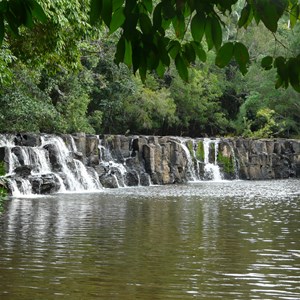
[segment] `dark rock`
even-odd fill
[[[44,146],[44,150],[45,149],[48,151],[49,159],[51,165],[51,169],[55,172],[60,172],[62,169],[62,165],[59,158],[59,154],[58,150],[55,145],[51,144],[48,144]]]
[[[134,170],[131,170],[127,172],[125,176],[125,185],[128,186],[138,186],[139,184],[139,177],[138,173]]]
[[[61,185],[59,181],[55,175],[53,174],[42,174],[44,175],[31,176],[29,179],[31,183],[32,187],[32,193],[37,194],[51,194],[56,192],[60,190]]]
[[[16,135],[14,139],[14,143],[19,146],[23,146],[36,147],[41,145],[41,136],[37,134],[29,133],[20,133]]]
[[[117,188],[119,187],[117,179],[113,174],[106,174],[101,176],[100,175],[99,179],[101,183],[104,188]]]
[[[20,166],[14,169],[14,171],[17,177],[18,176],[24,178],[29,177],[27,176],[31,175],[31,171],[33,170],[33,166],[29,166],[28,165],[24,166]]]

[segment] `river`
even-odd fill
[[[59,194],[34,198],[15,198],[7,201],[4,213],[0,217],[0,299],[109,299],[133,300],[199,299],[300,299],[300,180],[278,180],[274,181],[240,181],[206,182],[177,185],[125,188],[106,190],[97,193]]]

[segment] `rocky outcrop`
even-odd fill
[[[0,135],[0,165],[5,169],[7,174],[5,178],[11,190],[17,189],[21,192],[29,188],[32,193],[47,194],[56,192],[61,189],[72,190],[95,188],[114,188],[128,186],[183,183],[192,180],[235,179],[257,180],[264,179],[281,179],[293,177],[300,177],[300,140],[282,139],[264,139],[256,140],[239,138],[197,139],[175,137],[106,135],[102,136],[79,134],[54,136],[25,133],[14,136]]]
[[[243,139],[233,140],[233,146],[237,160],[239,164],[239,179],[246,179],[258,180],[262,179],[281,179],[293,177],[300,177],[300,140],[274,139],[263,139],[259,140]]]

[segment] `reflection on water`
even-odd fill
[[[242,181],[215,183],[204,182],[178,186],[161,186],[112,190],[96,194],[71,194],[31,199],[13,199],[8,203],[6,212],[0,217],[0,299],[144,299],[300,299],[300,180],[281,181],[247,182]]]

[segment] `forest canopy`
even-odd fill
[[[246,136],[299,136],[299,112],[300,72],[299,1],[241,0],[198,1],[194,0],[163,0],[159,1],[145,0],[1,0],[0,5],[0,39],[2,43],[0,53],[0,123],[2,131],[25,131],[67,132],[80,131],[103,133],[141,133],[203,135],[238,134]],[[141,80],[131,75],[138,73]]]

